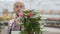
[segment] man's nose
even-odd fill
[[[22,8],[18,7],[18,11],[19,10]]]

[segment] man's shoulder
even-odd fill
[[[13,23],[14,21],[14,19],[10,20],[9,19],[9,23]]]

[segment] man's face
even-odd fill
[[[20,2],[16,2],[14,5],[14,12],[15,10],[16,14],[20,14],[18,13],[21,12],[24,8],[24,4]]]

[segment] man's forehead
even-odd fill
[[[16,2],[15,1],[14,6],[19,5],[25,5],[21,2]]]

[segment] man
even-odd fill
[[[24,4],[21,2],[17,2],[15,3],[14,4],[14,10],[16,14],[17,15],[15,19],[10,20],[8,24],[8,33],[11,34],[11,30],[17,31],[21,30],[21,27],[17,25],[21,22],[21,21],[17,19],[19,17],[19,13],[24,11],[22,10],[25,9]],[[18,23],[17,24],[17,22],[18,22]]]

